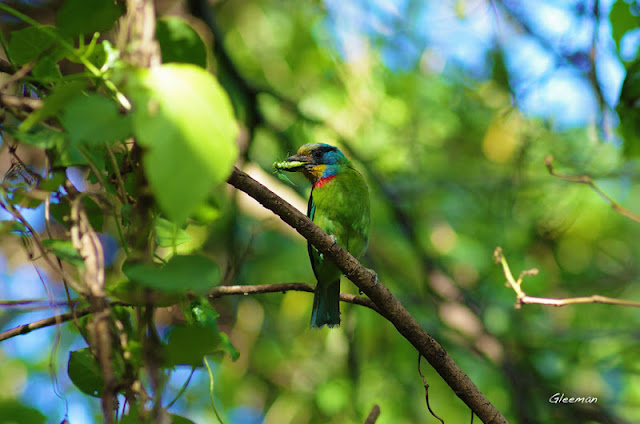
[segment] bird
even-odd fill
[[[358,259],[365,253],[369,240],[370,210],[369,189],[362,175],[353,164],[337,147],[323,143],[309,143],[300,147],[297,153],[280,162],[273,164],[276,169],[292,172],[300,172],[311,182],[312,187],[308,202],[307,216],[353,256]],[[314,297],[310,324],[312,329],[319,329],[326,325],[329,329],[340,325],[340,278],[342,274],[336,265],[321,254],[312,244],[308,242],[308,252],[311,264],[317,282],[314,292]]]

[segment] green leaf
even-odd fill
[[[192,214],[191,219],[198,223],[203,225],[207,225],[219,218],[221,215],[221,209],[219,205],[211,203],[209,198],[207,201],[199,206]]]
[[[53,31],[55,27],[39,27],[30,26],[11,33],[11,37],[9,43],[9,52],[10,56],[15,63],[20,66],[36,59],[54,44],[57,40],[49,31]],[[48,28],[48,31],[43,28]]]
[[[9,399],[0,401],[0,424],[26,423],[35,424],[46,423],[46,418],[39,410],[24,405],[16,400],[7,400]]]
[[[62,200],[58,203],[52,203],[50,206],[50,212],[53,217],[61,224],[66,225],[67,220],[70,214],[70,207],[68,201]]]
[[[131,305],[141,306],[152,305],[159,307],[169,306],[174,305],[180,301],[182,297],[174,292],[168,292],[150,289],[138,282],[133,280],[124,279],[119,281],[109,283],[106,287],[107,293],[112,297]]]
[[[32,209],[36,208],[44,202],[46,198],[46,194],[35,192],[28,188],[26,188],[22,185],[19,185],[13,192],[12,203],[17,206]]]
[[[183,292],[192,291],[205,293],[214,286],[219,283],[220,275],[220,271],[218,265],[209,259],[202,256],[193,255],[191,256],[174,256],[164,267],[158,267],[148,264],[137,264],[125,263],[123,267],[123,271],[128,278],[141,284],[149,288],[166,292]]]
[[[155,221],[155,231],[157,244],[161,247],[176,247],[191,240],[191,236],[183,229],[180,228],[172,222],[162,218],[157,218]]]
[[[171,419],[173,424],[196,424],[191,420],[182,416],[177,415],[173,414],[170,414]]]
[[[167,357],[170,366],[181,365],[202,366],[202,360],[204,356],[217,352],[221,342],[221,337],[216,328],[211,326],[189,325],[179,325],[171,328],[168,334]]]
[[[221,346],[224,351],[230,356],[233,361],[235,361],[239,358],[240,354],[240,353],[232,344],[227,334],[221,332],[220,334],[221,338]]]
[[[627,68],[627,73],[621,89],[619,101],[616,110],[620,119],[620,131],[624,139],[624,153],[626,157],[635,157],[640,156],[640,139],[638,135],[640,132],[640,59],[630,64]]]
[[[219,316],[218,312],[211,306],[207,299],[200,297],[193,300],[189,305],[189,309],[184,311],[185,319],[188,323],[196,324],[202,326],[216,326],[217,324],[216,320]]]
[[[5,130],[15,138],[26,144],[27,144],[45,149],[51,148],[64,141],[64,133],[60,131],[40,125],[38,125],[26,132],[16,131],[7,127]]]
[[[124,10],[119,4],[112,0],[67,0],[58,13],[57,20],[57,25],[64,34],[71,36],[75,36],[81,34],[91,34],[95,32],[101,32],[111,28],[115,22],[122,14]]]
[[[94,200],[86,196],[82,198],[83,205],[87,213],[89,221],[92,227],[97,231],[102,231],[104,222],[104,213],[102,209]]]
[[[133,129],[138,141],[145,149],[143,160],[144,170],[159,206],[173,222],[182,223],[205,199],[213,186],[226,180],[237,156],[237,147],[235,141],[238,131],[231,105],[226,93],[212,75],[194,65],[180,64],[168,64],[148,70],[140,70],[130,80],[125,89],[133,104]]]
[[[99,364],[97,360],[91,353],[88,347],[82,349],[70,352],[68,364],[68,375],[74,385],[84,393],[90,396],[97,397],[101,396],[104,386],[104,382]]]
[[[35,111],[22,122],[19,127],[19,131],[26,133],[36,124],[56,114],[63,109],[66,104],[86,88],[88,84],[86,81],[74,81],[67,84],[58,84],[52,94],[45,98],[43,107]]]
[[[65,142],[58,145],[56,151],[57,155],[53,155],[54,159],[54,167],[69,167],[74,166],[87,165],[87,161],[81,153],[78,148]]]
[[[612,7],[609,16],[612,28],[612,36],[616,44],[618,51],[620,50],[620,41],[627,32],[640,26],[640,17],[632,15],[630,8],[630,4],[622,0],[617,0]]]
[[[78,251],[74,248],[72,242],[67,240],[49,239],[44,239],[42,243],[44,247],[52,251],[57,257],[70,263],[77,266],[84,266],[84,262],[82,257]]]
[[[120,52],[107,40],[102,40],[102,42],[96,45],[87,59],[99,69],[103,68],[108,69],[116,67],[121,63],[120,58]]]
[[[187,324],[173,327],[169,330],[168,337],[167,354],[170,365],[181,365],[202,366],[202,358],[206,355],[228,353],[234,361],[239,357],[239,353],[230,342],[226,334],[219,331],[216,319],[219,315],[206,298],[200,297],[192,301],[184,314]]]
[[[160,45],[163,63],[167,63],[171,62],[190,63],[206,69],[207,63],[207,49],[204,43],[198,34],[184,19],[177,17],[169,17],[158,20],[156,27],[156,38]]]
[[[202,360],[204,356],[223,352],[224,334],[219,332],[216,319],[219,315],[209,303],[207,299],[200,297],[191,302],[188,309],[184,313],[187,324],[172,327],[168,332],[167,355],[170,366],[181,365],[202,366]]]
[[[38,186],[38,189],[49,192],[56,192],[63,185],[66,178],[66,173],[60,169],[59,171],[55,171],[49,175],[49,179],[42,179]]]
[[[55,56],[51,55],[46,55],[41,58],[35,66],[32,71],[33,77],[37,79],[41,82],[50,82],[57,81],[62,75],[59,68],[57,63],[60,59]]]
[[[20,66],[32,61],[37,61],[31,72],[32,76],[42,82],[51,82],[60,78],[61,74],[57,63],[66,56],[69,52],[68,48],[63,46],[59,41],[66,40],[57,32],[57,28],[48,26],[32,26],[13,32],[9,44],[9,54],[16,64]]]
[[[136,403],[130,403],[129,412],[120,419],[119,424],[150,424],[161,421],[157,418],[149,417],[142,422],[138,412],[140,408]],[[184,417],[178,415],[172,414],[166,414],[170,419],[172,424],[195,424],[194,422]]]
[[[276,167],[275,172],[276,176],[281,180],[294,186],[296,186],[296,184],[288,178],[288,176],[281,170],[277,168]]]
[[[85,143],[90,146],[102,143],[109,143],[126,138],[131,134],[129,116],[120,115],[116,104],[106,97],[96,94],[91,94],[87,96],[83,95],[74,96],[65,106],[62,117],[62,124],[68,132],[71,144]]]

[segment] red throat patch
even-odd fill
[[[321,188],[332,180],[336,177],[336,175],[332,175],[330,176],[324,177],[319,179],[313,184],[313,188],[316,189],[317,189]]]

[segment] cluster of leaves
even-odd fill
[[[207,48],[197,32],[183,18],[169,17],[158,20],[155,35],[163,63],[148,69],[133,66],[127,59],[137,40],[128,40],[120,46],[114,45],[117,20],[134,19],[136,11],[126,11],[122,3],[111,0],[66,0],[58,12],[55,26],[43,25],[2,3],[0,9],[24,24],[0,39],[15,78],[1,92],[18,101],[7,106],[1,129],[3,147],[18,165],[2,185],[2,207],[13,215],[13,222],[3,227],[5,234],[15,230],[51,260],[49,264],[75,292],[74,308],[96,304],[89,282],[82,280],[90,267],[95,267],[96,258],[87,257],[71,234],[116,233],[119,246],[115,263],[110,264],[107,291],[113,299],[138,307],[109,306],[114,370],[118,392],[126,396],[134,423],[148,415],[142,388],[132,389],[145,367],[155,367],[165,372],[179,365],[202,367],[203,356],[223,352],[238,357],[226,336],[217,329],[215,310],[199,297],[221,281],[218,263],[192,250],[178,254],[178,247],[191,239],[183,229],[187,224],[206,225],[217,215],[211,197],[212,188],[226,181],[237,155],[236,138],[238,130],[229,98],[214,76],[207,70]],[[85,394],[104,397],[105,375],[95,354],[99,350],[87,329],[93,318],[88,316],[78,327],[90,346],[70,353],[67,371],[72,382]],[[162,340],[156,335],[152,319],[140,319],[144,315],[151,317],[155,305],[182,303],[185,323],[171,326]],[[20,211],[45,206],[53,218],[46,226],[63,226],[62,236],[51,238],[34,233]],[[20,161],[18,146],[35,149],[47,158],[45,169],[34,169]],[[88,170],[86,181],[70,180],[69,168]],[[79,210],[85,211],[90,229],[81,229]],[[22,421],[19,417],[4,412],[3,419]],[[159,384],[151,396],[161,396],[163,386]],[[105,268],[95,269],[104,278]],[[187,422],[173,415],[173,422]],[[147,351],[153,346],[153,359]]]
[[[625,60],[626,76],[620,94],[619,102],[616,108],[621,124],[621,132],[625,139],[624,152],[629,157],[637,157],[640,153],[640,141],[638,137],[640,133],[638,109],[638,102],[640,98],[640,58],[637,54],[633,54],[632,59],[627,58],[622,55],[622,41],[625,36],[636,31],[640,24],[640,20],[638,16],[637,3],[618,0],[613,4],[610,14],[610,18],[612,25],[612,35],[621,59]]]

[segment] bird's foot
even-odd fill
[[[375,286],[377,285],[379,281],[377,273],[372,269],[367,268],[367,270],[373,273],[373,285]]]
[[[337,239],[335,235],[331,234],[329,235],[332,241],[332,247],[337,243]],[[324,259],[324,256],[321,252],[320,254],[320,258],[323,259]]]

